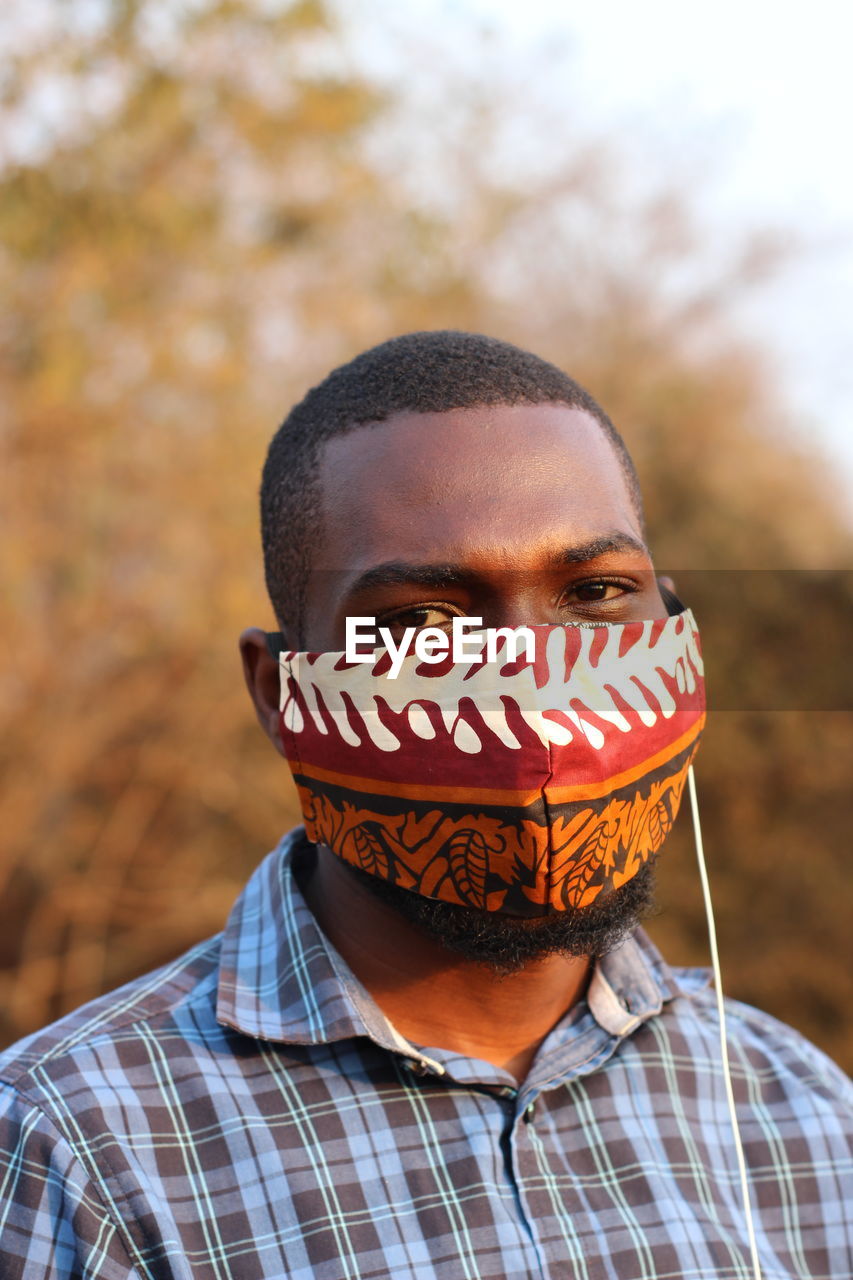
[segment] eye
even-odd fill
[[[583,605],[596,604],[608,604],[637,591],[636,584],[626,580],[592,579],[586,581],[572,584],[564,593],[562,600],[566,605],[575,604]]]
[[[596,581],[578,584],[568,594],[583,602],[597,602],[611,599],[622,593],[623,589],[620,585],[612,582]]]
[[[377,618],[377,626],[382,626],[388,629],[395,641],[401,639],[406,629],[413,627],[418,631],[429,627],[450,628],[454,617],[461,615],[447,606],[443,605],[424,604]]]

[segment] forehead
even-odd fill
[[[381,423],[360,427],[327,443],[320,465],[322,543],[314,567],[334,570],[363,568],[391,557],[424,561],[492,559],[497,567],[503,563],[534,565],[538,555],[602,532],[622,531],[642,539],[640,524],[615,450],[596,420],[585,411],[551,404],[483,406],[440,413],[400,413]]]

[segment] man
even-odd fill
[[[653,575],[634,468],[613,426],[592,399],[559,370],[511,346],[475,335],[427,332],[392,340],[336,371],[291,412],[270,448],[261,493],[267,583],[282,635],[278,642],[253,628],[240,639],[246,679],[261,725],[295,773],[310,835],[293,832],[254,874],[220,937],[23,1042],[0,1059],[2,1090],[0,1244],[3,1279],[50,1277],[391,1277],[402,1280],[547,1276],[623,1280],[754,1276],[712,997],[705,974],[670,970],[636,924],[651,904],[651,858],[672,818],[701,724],[699,661],[681,607]],[[851,1276],[851,1091],[841,1072],[793,1032],[751,1008],[728,1006],[733,1086],[764,1277]],[[503,655],[479,668],[401,657],[401,677],[431,696],[395,695],[380,657],[344,659],[351,619],[376,619],[390,651],[431,627],[434,647],[460,618],[488,628],[530,628],[548,643],[548,669]],[[602,700],[546,701],[582,668],[589,686],[607,646],[629,664],[670,643],[686,646],[656,694],[647,693],[663,658]],[[639,766],[625,754],[647,734],[664,734]],[[527,780],[513,795],[507,761]],[[579,836],[591,812],[596,840]]]

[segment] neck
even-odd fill
[[[544,1037],[585,992],[590,970],[590,958],[548,955],[507,976],[496,974],[484,965],[461,958],[400,916],[394,908],[375,897],[330,850],[320,845],[313,873],[303,887],[307,903],[328,938],[398,1031],[416,1046],[440,1048],[491,1062],[523,1081]]]

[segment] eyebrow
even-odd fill
[[[554,561],[556,565],[582,563],[612,552],[633,551],[648,555],[648,548],[642,541],[626,533],[616,532],[591,539],[584,543],[578,544],[565,549],[556,556]]]
[[[436,590],[455,585],[464,585],[477,575],[464,571],[460,566],[452,563],[436,564],[414,564],[401,561],[388,561],[371,568],[360,575],[347,590],[347,595],[352,596],[369,589],[391,586],[417,586]],[[551,567],[558,568],[565,565],[583,563],[613,552],[632,551],[648,556],[648,549],[642,541],[628,534],[615,531],[563,549],[552,558]]]
[[[371,568],[359,576],[346,592],[349,596],[370,588],[404,585],[414,585],[435,589],[440,589],[449,585],[458,585],[468,580],[470,576],[462,571],[457,565],[449,564],[419,565],[407,563],[403,561],[390,561]]]

